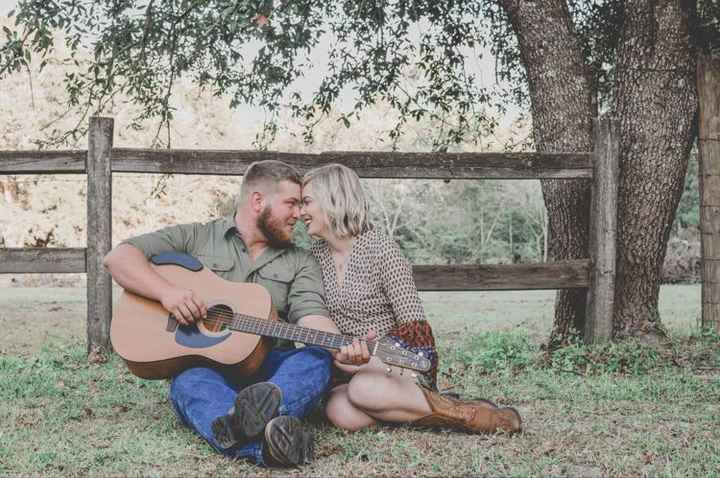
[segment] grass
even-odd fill
[[[444,359],[441,372],[442,385],[466,396],[481,396],[519,409],[527,425],[524,433],[513,438],[500,434],[486,436],[399,427],[382,427],[353,434],[334,429],[315,416],[312,423],[317,435],[315,464],[299,470],[267,470],[222,458],[176,420],[167,400],[166,382],[141,380],[129,374],[117,358],[101,364],[87,363],[83,342],[72,338],[50,340],[34,355],[0,355],[0,475],[104,476],[109,475],[178,476],[214,475],[381,476],[720,476],[720,337],[700,334],[694,328],[667,326],[674,333],[673,348],[662,352],[632,343],[600,347],[572,346],[550,356],[541,352],[535,339],[536,331],[520,306],[516,309],[485,299],[482,303],[498,309],[494,314],[477,302],[474,314],[469,296],[454,305],[427,303],[429,315],[445,312],[448,319],[437,328]],[[512,324],[483,330],[476,327],[478,316],[486,325],[499,324],[503,315],[526,326]]]

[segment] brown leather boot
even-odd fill
[[[413,422],[414,425],[432,427],[445,427],[457,429],[473,433],[493,433],[499,430],[503,430],[511,434],[517,433],[522,430],[522,420],[516,409],[509,407],[498,408],[491,402],[483,400],[464,401],[448,397],[421,387],[432,413]]]

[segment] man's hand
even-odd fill
[[[207,316],[207,309],[203,300],[191,290],[172,286],[165,290],[160,298],[160,302],[165,309],[172,313],[179,323],[183,325],[188,325]]]
[[[173,315],[181,325],[188,325],[207,316],[207,309],[203,300],[191,290],[175,286],[169,282],[151,267],[143,252],[131,244],[122,243],[107,254],[104,260],[104,264],[118,284],[127,290],[161,303],[163,307]]]

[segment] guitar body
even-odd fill
[[[206,366],[218,368],[229,376],[250,375],[257,370],[274,343],[271,338],[231,330],[217,326],[214,320],[201,321],[192,326],[181,326],[159,303],[124,290],[115,307],[111,325],[110,338],[115,351],[125,360],[131,372],[141,378],[152,379],[171,378],[189,367]],[[203,299],[208,308],[215,306],[226,308],[230,314],[237,313],[266,320],[277,320],[277,315],[272,306],[271,298],[267,290],[257,284],[226,281],[205,268],[194,271],[178,265],[151,265],[155,270],[171,283],[192,290]]]

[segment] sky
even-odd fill
[[[7,15],[8,12],[15,6],[17,2],[14,0],[0,0],[0,15]]]

